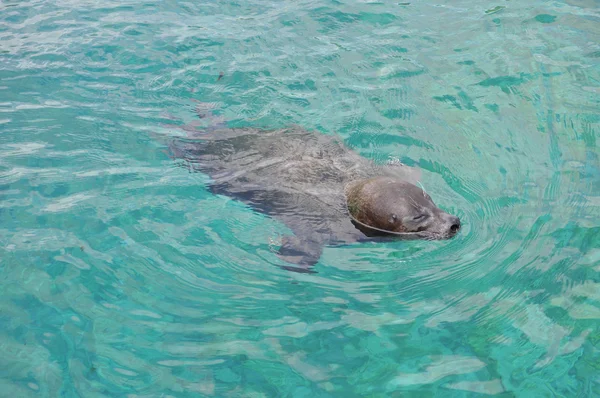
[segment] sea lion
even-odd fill
[[[298,126],[270,130],[255,128],[227,128],[222,126],[206,129],[187,128],[188,137],[172,139],[168,147],[172,158],[185,160],[186,166],[195,171],[206,173],[212,180],[209,187],[212,192],[239,200],[259,211],[283,222],[294,234],[283,238],[278,256],[308,272],[320,258],[323,247],[371,240],[383,235],[401,239],[443,239],[453,237],[460,229],[460,220],[437,207],[429,195],[416,185],[416,170],[401,164],[377,164],[350,149],[337,137],[307,130]]]

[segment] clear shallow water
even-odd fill
[[[296,2],[177,2],[5,1],[0,4],[0,354],[0,390],[3,396],[259,397],[446,396],[594,396],[600,394],[600,162],[597,155],[600,117],[600,16],[597,1],[562,1],[409,3],[304,1]],[[291,123],[340,135],[365,156],[381,159],[392,157],[423,168],[423,185],[441,207],[461,217],[464,227],[458,238],[442,242],[405,242],[326,249],[314,276],[282,271],[270,244],[286,227],[226,198],[209,194],[203,174],[190,174],[166,156],[161,138],[181,132],[163,125],[194,122],[193,100],[211,103],[230,125],[278,127]]]

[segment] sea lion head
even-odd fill
[[[355,226],[368,236],[383,235],[395,235],[401,238],[412,239],[447,239],[453,237],[459,230],[461,225],[458,217],[447,213],[436,206],[430,196],[416,185],[396,178],[384,176],[353,181],[346,187],[345,192],[348,210]]]

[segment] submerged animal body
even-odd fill
[[[376,235],[385,233],[406,239],[437,239],[454,236],[460,225],[458,219],[438,209],[426,193],[412,183],[418,180],[415,169],[399,164],[379,165],[351,150],[339,138],[293,126],[285,129],[267,130],[252,128],[221,128],[192,132],[187,139],[174,139],[170,145],[171,156],[185,160],[190,169],[208,174],[211,179],[210,188],[212,192],[236,199],[259,211],[283,222],[294,234],[283,238],[279,254],[285,261],[307,268],[319,260],[324,246],[345,244],[372,239]]]

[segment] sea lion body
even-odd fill
[[[304,266],[312,265],[318,261],[324,246],[352,243],[370,239],[369,233],[357,228],[348,211],[347,202],[348,187],[355,186],[357,181],[371,181],[370,189],[376,186],[378,178],[410,184],[418,179],[418,171],[400,164],[378,165],[354,152],[336,137],[293,126],[284,129],[268,130],[252,128],[220,128],[194,132],[187,138],[171,141],[170,148],[173,157],[183,159],[191,169],[208,174],[212,180],[209,186],[212,192],[239,200],[259,211],[278,219],[290,228],[294,236],[285,237],[279,254],[289,262]],[[439,210],[429,201],[424,206]],[[362,206],[371,206],[363,201]],[[391,204],[395,198],[389,198]]]

